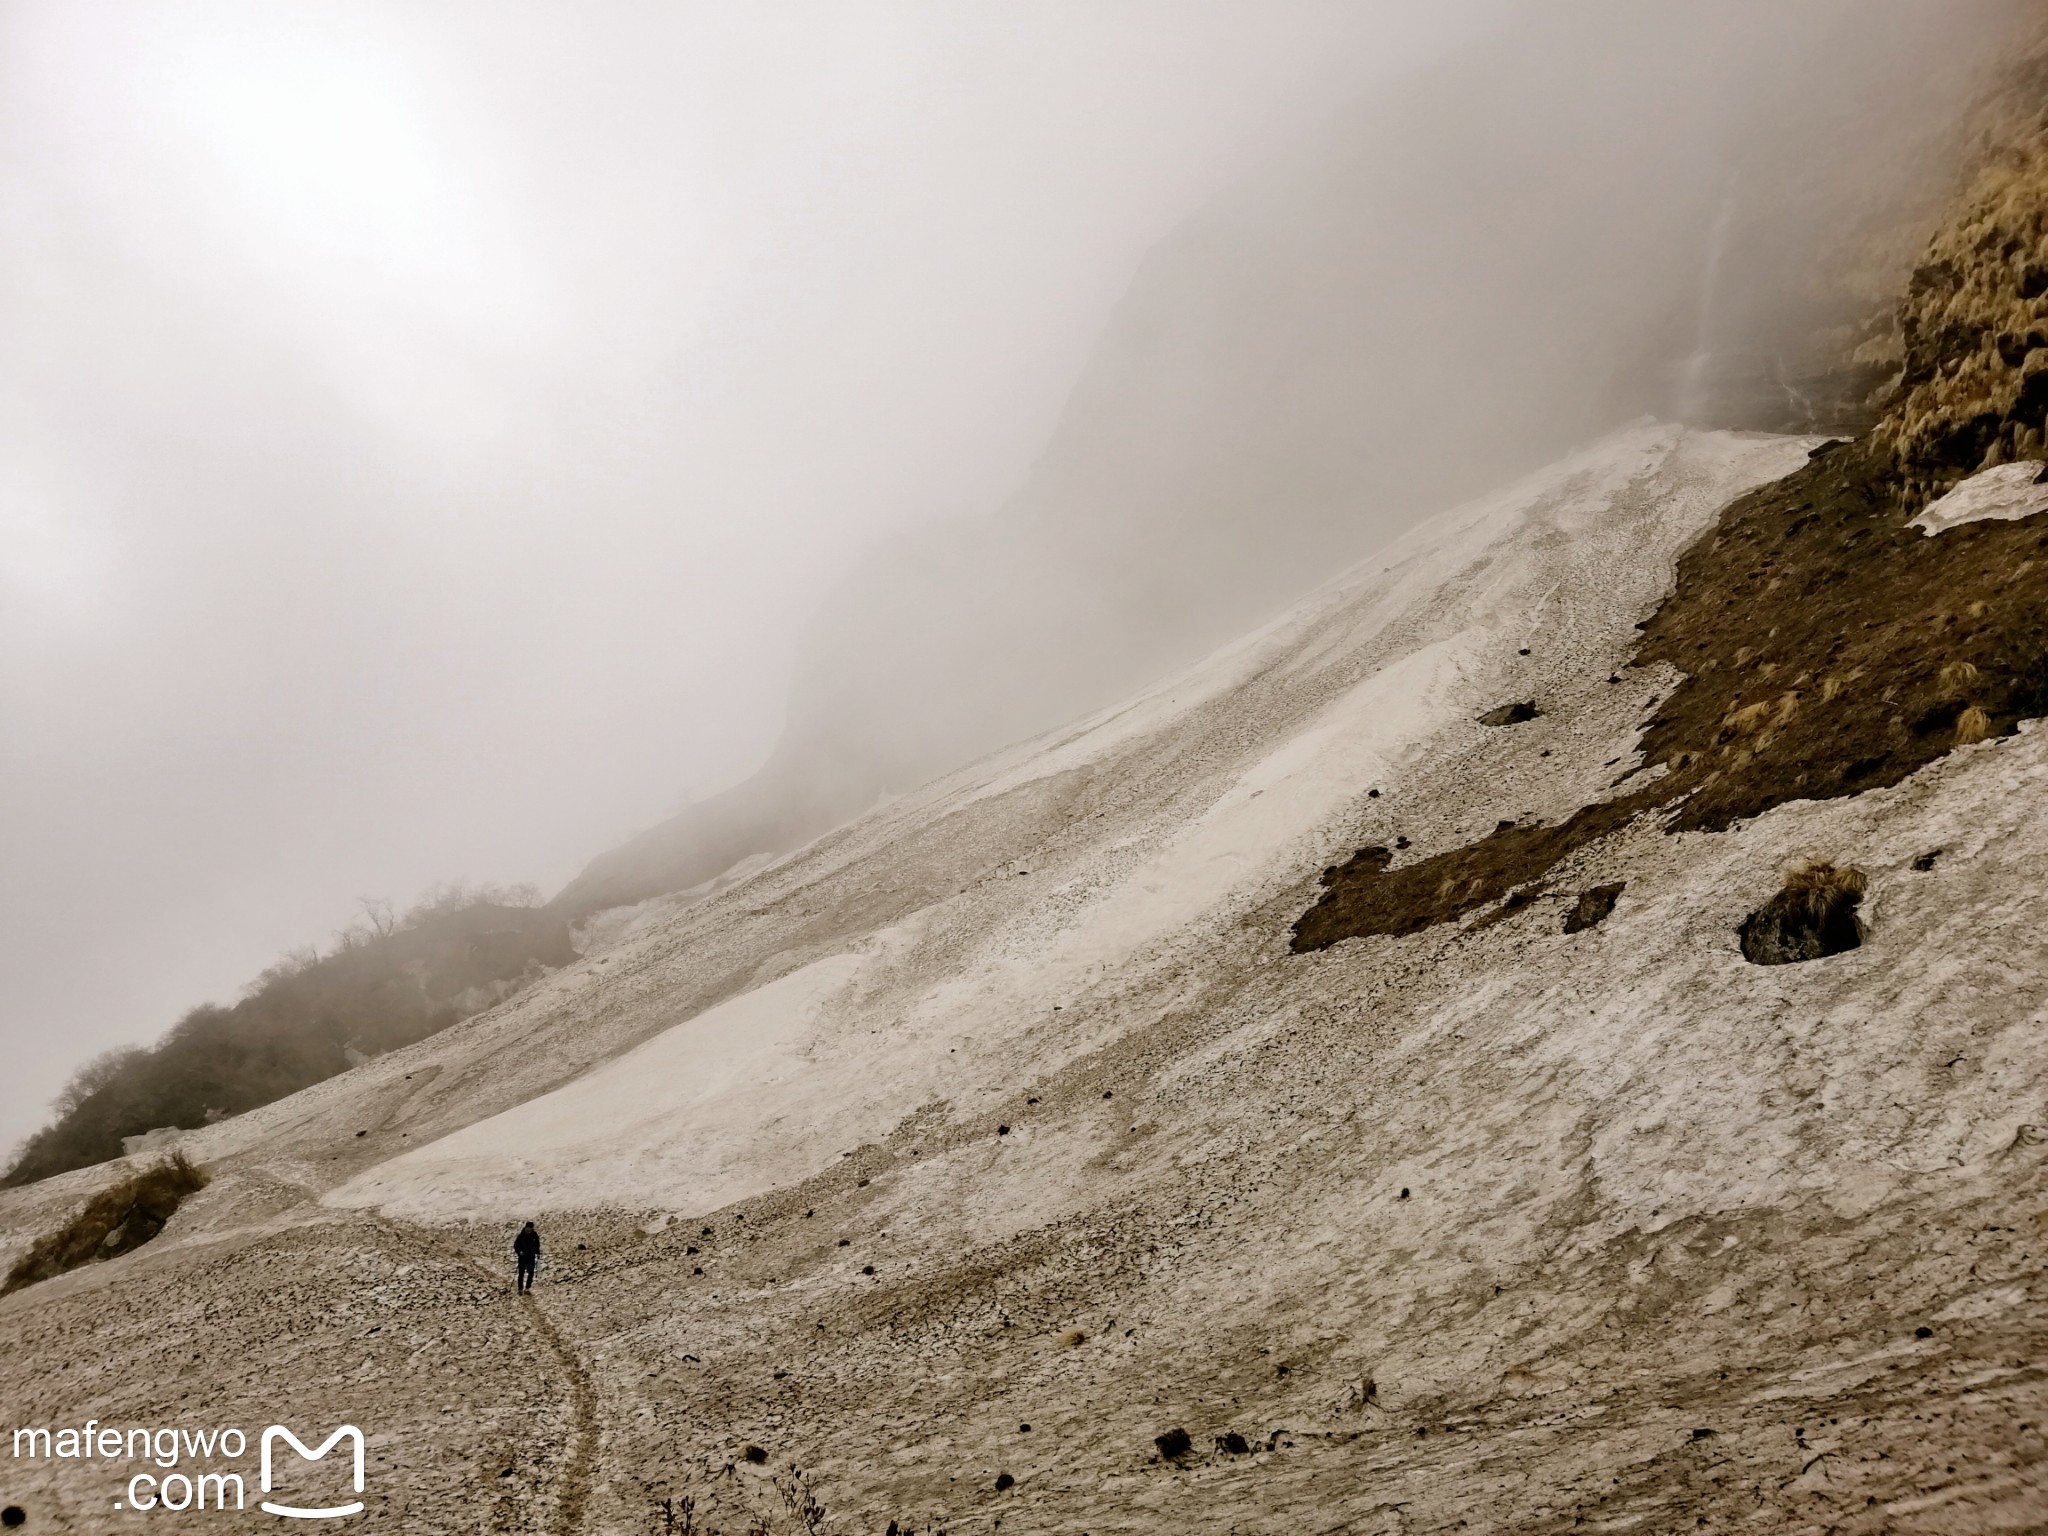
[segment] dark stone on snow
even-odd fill
[[[1619,897],[1625,890],[1625,881],[1590,888],[1580,894],[1573,908],[1566,916],[1562,931],[1567,934],[1577,933],[1597,926],[1613,912]]]
[[[1154,1442],[1162,1457],[1172,1461],[1186,1455],[1192,1450],[1192,1439],[1184,1428],[1175,1427],[1156,1437]]]
[[[1788,873],[1784,888],[1742,922],[1739,931],[1742,953],[1752,964],[1771,965],[1810,961],[1860,947],[1864,928],[1856,913],[1868,882],[1862,872],[1819,862]]]
[[[1235,1455],[1249,1454],[1250,1448],[1248,1441],[1241,1433],[1230,1432],[1216,1438],[1216,1444],[1219,1450]]]
[[[1477,723],[1490,727],[1502,727],[1522,723],[1539,717],[1541,712],[1533,701],[1522,701],[1500,706],[1477,717]]]

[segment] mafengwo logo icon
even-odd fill
[[[282,1425],[271,1425],[263,1431],[260,1444],[260,1489],[266,1496],[259,1508],[269,1513],[290,1518],[319,1519],[342,1517],[359,1513],[366,1507],[360,1496],[364,1489],[365,1467],[364,1436],[358,1427],[344,1424],[316,1448],[310,1448]],[[350,1503],[310,1507],[274,1502],[269,1498],[274,1486],[273,1450],[278,1440],[287,1443],[301,1460],[321,1460],[343,1440],[351,1441],[353,1460],[353,1491],[359,1496]]]

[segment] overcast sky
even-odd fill
[[[1215,190],[1355,95],[1449,44],[1491,6],[1336,0],[837,0],[707,5],[15,1],[0,6],[0,904],[0,1144],[26,1134],[75,1064],[106,1045],[150,1039],[193,1003],[226,998],[288,947],[327,940],[368,896],[407,902],[438,880],[562,882],[591,854],[750,770],[772,744],[799,626],[860,548],[912,522],[996,507],[1040,446],[1089,343],[1147,247]]]

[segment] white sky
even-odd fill
[[[561,882],[600,849],[747,771],[773,740],[798,627],[859,549],[907,523],[997,506],[1042,442],[1091,339],[1148,245],[1217,188],[1354,95],[1452,41],[1489,0],[850,0],[645,4],[0,1],[0,899],[0,1143],[25,1135],[75,1064],[108,1044],[152,1038],[193,1003],[225,998],[290,946],[326,939],[367,895],[407,901],[442,878]]]

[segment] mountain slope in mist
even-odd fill
[[[1889,788],[1778,805],[1726,832],[1671,832],[1646,815],[1569,854],[1530,901],[1497,901],[1466,920],[1295,953],[1288,933],[1333,866],[1370,844],[1409,864],[1482,841],[1503,822],[1553,825],[1609,795],[1680,674],[1630,665],[1687,549],[1712,545],[1731,500],[1806,463],[1817,442],[1643,425],[1429,524],[1241,641],[1123,705],[963,769],[699,901],[650,908],[618,939],[479,1018],[185,1142],[216,1175],[150,1247],[10,1297],[0,1383],[21,1422],[266,1421],[277,1405],[377,1435],[367,1495],[388,1530],[447,1530],[450,1509],[503,1530],[658,1529],[688,1497],[696,1530],[802,1530],[813,1498],[830,1530],[1452,1529],[2022,1530],[2040,1513],[2043,1289],[2038,1211],[2048,1206],[2039,976],[2024,939],[2048,922],[2048,737],[2037,728],[1951,750]],[[1862,947],[1809,964],[1749,964],[1739,930],[1794,864],[1823,857],[1866,874]],[[14,1468],[16,1497],[52,1529],[95,1529],[108,1469],[52,1460]],[[56,1219],[99,1171],[0,1196],[10,1249]],[[531,1303],[506,1295],[509,1218],[540,1213],[552,1263]],[[1602,920],[1565,932],[1583,892],[1619,889]]]
[[[749,856],[786,849],[961,762],[1126,694],[1226,640],[1427,513],[1547,461],[1647,410],[1720,425],[1810,432],[1868,425],[1867,395],[1896,365],[1890,308],[1959,148],[1954,129],[2012,8],[1993,1],[1936,13],[1923,6],[1555,7],[1362,107],[1225,197],[1162,244],[1136,277],[1030,480],[1000,513],[941,524],[882,547],[838,590],[806,640],[782,742],[759,774],[596,860],[558,899],[573,914],[696,885]]]

